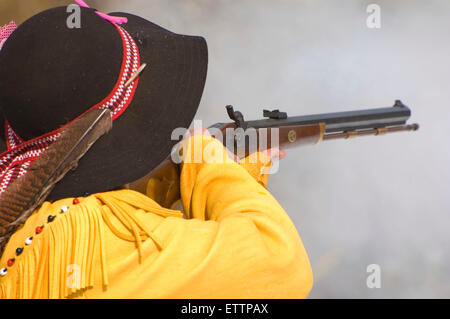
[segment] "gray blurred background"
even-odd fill
[[[249,119],[262,118],[262,108],[280,108],[291,116],[389,106],[398,98],[412,108],[412,120],[421,124],[420,132],[330,142],[288,151],[288,157],[281,162],[279,172],[271,176],[269,188],[292,218],[302,238],[311,260],[315,282],[309,298],[450,298],[450,192],[450,149],[448,140],[450,115],[450,71],[449,56],[450,2],[446,0],[380,0],[376,1],[350,0],[343,1],[321,0],[190,0],[178,1],[156,0],[104,0],[86,2],[104,12],[124,11],[140,15],[174,32],[204,36],[208,41],[210,61],[208,77],[203,98],[196,117],[207,125],[227,120],[224,105],[232,104]],[[19,22],[44,9],[73,2],[65,1],[0,0],[0,25],[13,19]],[[367,6],[373,2],[381,7],[381,29],[371,29],[366,26]],[[381,268],[381,288],[369,289],[366,284],[366,267],[377,263]]]

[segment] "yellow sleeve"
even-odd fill
[[[146,188],[146,195],[163,207],[171,209],[177,205],[180,199],[180,178],[179,167],[171,161],[166,161],[156,172],[152,174],[148,180]],[[270,158],[260,152],[256,152],[241,160],[239,163],[257,182],[266,187],[268,180],[268,174],[263,173],[265,168],[270,168],[271,165]]]
[[[148,181],[146,191],[146,195],[155,201],[163,207],[168,208],[174,208],[179,201],[180,197],[180,192],[179,169],[176,164],[171,161],[165,162],[163,167],[154,174],[152,174]]]
[[[224,161],[216,163],[183,163],[181,171],[181,197],[185,213],[189,219],[185,220],[168,217],[157,231],[157,235],[162,238],[163,246],[173,249],[170,254],[173,272],[169,275],[173,278],[183,278],[183,284],[177,288],[173,297],[204,297],[212,296],[216,298],[303,298],[307,296],[312,286],[312,272],[307,255],[297,231],[287,214],[266,189],[259,183],[240,165],[228,158],[219,156]],[[192,153],[196,142],[201,143],[203,148],[216,155],[224,152],[224,146],[212,137],[197,136],[191,138],[184,148],[186,153]]]

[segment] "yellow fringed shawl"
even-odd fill
[[[148,182],[147,196],[131,190],[122,190],[96,194],[79,200],[75,205],[72,198],[51,203],[45,202],[11,238],[0,260],[0,268],[7,267],[8,273],[0,278],[0,298],[295,298],[306,297],[312,285],[312,275],[308,258],[295,228],[287,215],[266,189],[267,175],[261,173],[262,164],[235,163],[230,160],[225,163],[183,164],[180,179],[173,179],[173,172],[168,172],[167,177]],[[224,147],[212,138],[203,137],[203,146],[211,144],[219,151]],[[181,197],[186,219],[180,211],[169,209]],[[13,266],[6,266],[10,258],[15,258]],[[16,257],[16,248],[23,248],[23,252]],[[36,227],[43,226],[42,232],[36,234]],[[24,242],[30,237],[34,237],[28,246]],[[56,216],[50,223],[48,216]]]
[[[139,220],[135,210],[150,211],[158,216],[183,218],[181,212],[161,208],[158,204],[148,197],[136,192],[128,190],[123,190],[94,195],[80,200],[80,204],[74,206],[73,199],[65,199],[51,204],[47,202],[29,218],[23,228],[12,238],[3,256],[15,256],[15,247],[25,249],[21,255],[15,257],[14,270],[9,272],[0,282],[0,296],[8,298],[62,298],[72,295],[97,283],[108,286],[108,275],[106,269],[105,237],[103,228],[108,227],[113,234],[123,240],[137,244],[138,254],[142,257],[142,242],[149,238],[153,240],[156,247],[160,249],[158,242],[152,236],[152,231],[149,226]],[[34,229],[40,225],[45,225],[41,234],[36,234]],[[25,245],[25,239],[33,235],[33,242],[29,245]],[[48,223],[47,219],[49,215],[57,216],[54,222]],[[68,206],[69,210],[65,214],[61,210],[61,206]],[[68,285],[68,281],[73,281],[73,285]]]

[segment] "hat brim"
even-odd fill
[[[128,23],[122,25],[134,39],[139,49],[141,63],[147,63],[147,67],[139,77],[139,83],[132,102],[124,113],[114,121],[112,131],[99,139],[79,162],[77,169],[68,173],[55,187],[48,199],[53,200],[68,197],[81,196],[111,190],[138,179],[147,174],[166,158],[177,141],[171,139],[173,130],[180,127],[188,128],[196,113],[202,95],[207,74],[208,58],[207,44],[205,38],[175,34],[135,15],[119,12],[110,15],[128,17]]]

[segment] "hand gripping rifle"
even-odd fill
[[[361,136],[373,135],[377,136],[396,132],[409,131],[415,131],[419,129],[419,124],[406,124],[411,115],[411,110],[397,99],[392,107],[386,107],[364,110],[340,112],[312,115],[288,117],[286,113],[278,110],[269,111],[265,109],[263,116],[267,119],[249,121],[245,121],[241,112],[237,111],[230,104],[226,107],[228,115],[233,122],[229,123],[217,123],[208,128],[211,134],[217,138],[217,132],[222,135],[222,141],[225,146],[241,158],[257,150],[262,151],[275,147],[283,149],[304,145],[316,144],[322,141],[341,139],[349,139]],[[174,164],[169,157],[144,178],[137,182],[133,183],[133,187],[144,190],[148,178],[162,176],[167,167]],[[251,130],[254,138],[256,135],[257,142],[250,143],[251,135],[247,132]],[[252,145],[257,145],[257,149],[251,149]]]

